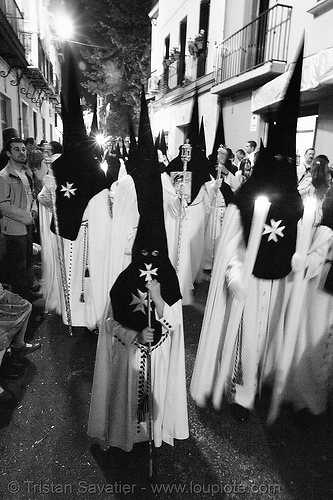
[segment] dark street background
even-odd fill
[[[29,355],[29,363],[20,379],[7,382],[19,401],[15,408],[2,407],[0,417],[1,474],[0,497],[7,500],[73,499],[142,499],[147,498],[174,499],[228,499],[333,500],[332,477],[333,416],[329,411],[310,428],[297,427],[290,408],[284,407],[280,417],[273,427],[267,428],[265,421],[269,395],[264,392],[248,424],[238,424],[233,421],[226,405],[218,412],[209,407],[199,410],[188,395],[190,438],[185,441],[178,441],[174,448],[166,445],[154,450],[154,475],[150,481],[148,475],[147,444],[136,446],[130,454],[122,453],[111,456],[105,461],[94,450],[93,441],[86,435],[97,335],[82,328],[75,328],[72,338],[58,315],[46,314],[41,322],[32,325],[29,337],[42,342],[42,349]],[[187,380],[189,385],[199,337],[208,284],[205,282],[195,288],[195,305],[184,307]]]

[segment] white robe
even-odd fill
[[[118,275],[131,263],[131,250],[134,242],[139,220],[139,214],[137,206],[137,198],[135,186],[132,176],[128,174],[122,177],[117,183],[113,197],[113,229],[115,236],[111,245],[111,283],[113,284]],[[180,206],[180,201],[171,183],[169,176],[164,173],[161,176],[163,192],[163,205],[169,257],[173,266],[176,268],[178,238]]]
[[[112,225],[109,206],[109,190],[105,189],[93,197],[89,202],[82,217],[82,221],[87,221],[87,230],[82,224],[75,242],[61,238],[65,267],[66,280],[70,304],[70,310],[72,326],[84,326],[92,330],[99,326],[108,300],[108,294],[111,286],[110,277],[110,253]],[[68,319],[62,286],[61,267],[60,269],[56,235],[49,230],[52,213],[41,205],[40,214],[42,251],[43,267],[43,278],[42,287],[45,300],[45,306],[47,310],[53,310],[62,315],[63,323],[68,324]],[[85,271],[84,260],[86,260],[89,271],[89,277]]]
[[[147,361],[138,344],[134,342],[137,332],[125,328],[111,319],[109,329],[106,333],[107,338],[103,350],[99,349],[95,369],[88,426],[88,435],[104,442],[110,446],[118,447],[128,452],[132,450],[134,443],[148,440],[147,419],[140,423],[137,418],[138,400],[140,392],[139,377],[143,374],[145,380],[147,376]],[[182,309],[181,300],[171,307],[165,304],[163,318],[160,320],[164,336],[162,342],[152,350],[151,359],[152,379],[153,417],[153,440],[156,447],[160,447],[163,442],[174,446],[174,439],[185,439],[189,437],[186,390],[184,344],[182,320]],[[167,330],[165,324],[172,325]]]
[[[137,230],[139,219],[139,214],[137,204],[137,199],[135,185],[131,175],[125,174],[117,183],[113,198],[113,213],[112,224],[114,237],[111,243],[110,268],[110,290],[114,282],[122,271],[131,263],[131,252]]]
[[[316,231],[312,242],[310,254],[311,258],[308,262],[308,266],[303,284],[304,288],[304,297],[302,307],[302,313],[297,331],[297,339],[290,372],[287,378],[282,400],[292,402],[296,411],[306,408],[315,415],[322,413],[326,410],[330,388],[329,384],[333,373],[333,296],[324,290],[324,285],[333,257],[333,235],[332,230],[326,227],[320,226]]]
[[[137,396],[137,380],[135,374],[140,357],[139,350],[128,342],[125,350],[107,329],[108,318],[113,315],[109,303],[106,307],[99,332],[92,390],[88,428],[88,435],[99,439],[113,446],[118,446],[129,452],[136,440],[147,440],[144,425],[139,436],[133,435],[133,427],[136,415],[134,400],[124,401],[124,394]],[[154,384],[161,384],[161,388],[155,385],[155,397],[159,401],[159,405],[165,401],[166,405],[164,414],[158,412],[158,419],[154,424],[154,444],[159,447],[162,440],[173,445],[173,439],[184,439],[188,436],[183,329],[182,304],[180,300],[170,308],[164,309],[170,313],[176,311],[177,325],[176,329],[159,348],[154,351],[152,358],[153,370],[160,370]],[[113,226],[114,236],[111,252],[111,287],[118,276],[131,262],[131,251],[135,237],[139,220],[136,192],[133,178],[126,174],[118,183],[114,194],[113,213]],[[172,224],[172,219],[176,220],[169,205],[165,200],[164,212],[171,212],[170,224],[166,223],[167,236],[171,234],[168,246],[175,239],[171,236],[177,232]],[[114,431],[122,435],[121,424],[127,425],[124,436],[116,438]],[[171,191],[172,207],[178,203]],[[112,410],[115,395],[120,401]],[[122,370],[123,377],[119,376],[118,370]],[[116,366],[109,361],[117,360]],[[136,367],[134,371],[130,370],[130,366]],[[164,200],[168,199],[164,190]],[[155,410],[160,407],[155,405]],[[124,355],[119,357],[120,352]]]
[[[215,182],[208,187],[213,192],[210,195],[210,206],[207,208],[208,216],[204,237],[204,251],[201,266],[203,270],[207,271],[212,269],[218,242],[222,231],[223,221],[226,205],[225,201],[220,189],[217,189],[216,194],[213,191]],[[200,282],[200,272],[196,279]]]
[[[194,282],[200,282],[202,278],[202,273],[204,262],[205,250],[207,243],[205,239],[208,234],[206,232],[211,210],[211,201],[213,197],[213,187],[216,180],[212,180],[202,185],[196,197],[189,206],[186,207],[183,225],[181,243],[181,252],[179,270],[178,274],[183,298],[183,305],[191,305],[193,301]]]
[[[292,273],[279,280],[264,280],[251,276],[244,303],[241,339],[237,334],[239,326],[237,323],[234,333],[230,331],[231,327],[229,320],[231,308],[236,299],[228,289],[225,276],[229,265],[236,257],[241,263],[244,259],[245,247],[239,209],[232,203],[226,209],[221,236],[218,243],[197,353],[191,383],[191,395],[199,406],[205,406],[207,398],[213,395],[220,402],[224,394],[230,395],[232,377],[236,372],[237,366],[241,366],[243,380],[233,385],[235,402],[248,409],[252,409],[258,388],[258,373],[260,368],[261,382],[274,374],[277,359],[283,346],[284,321],[292,285]],[[227,371],[221,387],[217,386],[217,379],[222,366]],[[228,357],[223,356],[227,337],[232,339]],[[236,365],[235,360],[238,346],[240,350],[240,365]],[[216,407],[221,405],[217,402]],[[236,342],[241,340],[241,344]]]
[[[173,266],[176,268],[177,263],[178,247],[179,225],[180,217],[181,202],[171,182],[170,176],[164,172],[161,176],[163,192],[163,200],[164,212],[165,226],[167,238],[169,258]]]

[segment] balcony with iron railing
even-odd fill
[[[31,33],[30,38],[25,36],[25,40],[30,42],[26,46],[29,56],[29,66],[23,70],[23,74],[26,78],[28,82],[28,87],[21,88],[21,92],[28,97],[32,95],[31,100],[40,105],[42,104],[43,100],[48,99],[55,103],[59,103],[59,96],[56,92],[54,85],[55,81],[55,76],[53,70],[53,66],[45,51],[41,40],[37,33]]]
[[[9,24],[10,24],[17,36],[19,32],[23,30],[23,21],[24,17],[17,4],[15,0],[0,0],[0,10],[4,13]]]
[[[10,67],[23,67],[27,65],[24,48],[20,41],[19,36],[23,29],[23,21],[24,17],[15,0],[0,0],[0,56],[4,58],[8,63]]]
[[[281,4],[277,4],[264,12],[250,23],[223,41],[216,49],[214,65],[214,86],[219,87],[211,90],[215,93],[229,92],[235,85],[238,89],[249,87],[254,83],[260,85],[273,78],[285,70],[290,32],[290,27],[292,7]]]

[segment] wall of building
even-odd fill
[[[305,59],[322,50],[333,49],[333,41],[329,27],[333,25],[333,8],[316,17],[307,11],[317,5],[316,0],[286,0],[283,4],[293,6],[287,56],[287,68],[295,61],[303,34],[305,34]],[[254,140],[259,144],[261,138],[265,142],[267,128],[265,110],[256,116],[251,113],[251,104],[252,92],[261,85],[254,85],[244,92],[233,93],[226,98],[222,98],[226,144],[234,150],[244,146],[248,140]],[[210,5],[209,40],[206,71],[206,75],[213,74],[215,59],[214,60],[215,47],[250,21],[251,13],[258,8],[260,0],[211,0]],[[193,102],[189,97],[186,88],[166,93],[161,100],[164,106],[153,104],[151,118],[157,134],[160,126],[164,123],[164,129],[168,131],[169,149],[172,157],[178,154],[178,147],[184,139],[184,134],[189,120]],[[156,43],[163,45],[165,36],[170,32],[171,48],[179,30],[179,23],[186,15],[188,20],[187,31],[187,40],[194,37],[198,31],[200,7],[200,0],[187,0],[179,3],[174,0],[159,0],[160,15],[158,22],[160,26],[161,38],[155,38]],[[316,149],[323,152],[333,159],[333,148],[331,139],[333,127],[333,106],[315,87],[311,92],[310,105],[317,105],[319,110],[315,140]],[[207,154],[210,154],[214,139],[218,116],[218,96],[212,96],[208,85],[204,91],[199,93],[199,116],[203,116],[206,135]],[[195,58],[187,57],[188,72],[196,79]],[[278,2],[270,0],[269,9]],[[183,101],[178,97],[183,93]],[[304,102],[301,108],[304,115]],[[201,79],[197,83],[200,87]]]
[[[251,92],[243,92],[223,100],[223,114],[226,144],[226,145],[234,151],[240,148],[245,149],[245,145],[248,140],[255,140],[258,144],[259,142],[258,138],[262,136],[262,127],[260,117],[255,117],[255,123],[251,121]]]
[[[38,92],[33,95],[34,89],[26,78],[22,77],[18,85],[12,85],[11,82],[17,82],[17,76],[16,71],[14,71],[5,78],[0,76],[0,92],[10,100],[11,114],[11,122],[8,126],[12,126],[20,133],[23,138],[34,137],[38,143],[43,139],[50,141],[55,140],[62,142],[62,126],[60,118],[57,121],[57,128],[55,117],[56,113],[56,109],[48,99],[44,100],[41,107],[31,99],[38,97]],[[38,67],[38,43],[37,33],[40,38],[45,52],[53,66],[53,76],[57,75],[60,81],[60,62],[58,58],[58,52],[52,41],[51,33],[49,25],[48,0],[17,0],[18,6],[24,14],[24,29],[26,33],[32,33],[31,53],[26,55],[29,64],[33,67]],[[0,58],[0,71],[5,75],[8,71],[9,67],[6,61]],[[23,120],[23,108],[27,108],[27,127],[24,127]],[[36,116],[37,128],[37,133],[35,133],[34,126],[34,115]],[[45,134],[43,131],[43,119],[45,122]],[[0,146],[2,147],[2,136],[0,139]]]
[[[331,96],[320,102],[319,107],[319,114],[317,124],[317,128],[315,144],[316,154],[323,154],[327,155],[330,161],[333,166],[333,142],[332,138],[333,130],[333,96]]]

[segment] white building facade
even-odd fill
[[[297,147],[301,156],[308,147],[315,147],[317,154],[326,154],[333,162],[333,37],[331,30],[333,19],[333,0],[293,0],[282,3],[270,0],[158,0],[150,13],[152,28],[151,75],[148,82],[147,95],[149,99],[152,129],[155,136],[163,129],[167,138],[170,158],[177,155],[179,145],[184,142],[193,104],[193,96],[197,89],[199,97],[199,118],[203,121],[208,156],[212,151],[220,106],[222,110],[226,145],[234,151],[244,147],[249,140],[254,140],[258,143],[266,138],[269,114],[275,110],[283,95],[286,83],[299,49],[304,34],[305,44],[301,99],[297,138]]]
[[[0,0],[0,96],[1,128],[14,127],[22,138],[34,137],[38,143],[43,139],[48,141],[55,140],[62,143],[62,125],[60,114],[61,47],[53,36],[52,28],[53,24],[49,9],[49,0]],[[2,137],[0,133],[0,147],[2,148]]]

